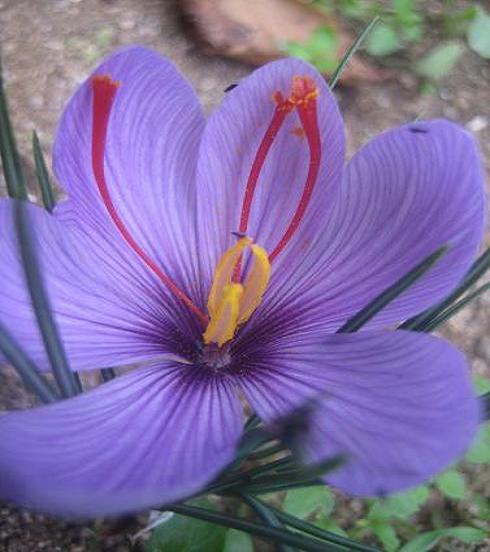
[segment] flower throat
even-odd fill
[[[238,230],[239,239],[236,244],[224,253],[217,265],[207,303],[208,316],[194,303],[137,243],[120,217],[111,198],[105,175],[104,160],[109,119],[116,94],[120,84],[108,75],[98,75],[92,78],[93,100],[92,144],[92,166],[95,179],[101,198],[113,222],[125,241],[144,263],[172,293],[196,315],[205,329],[203,336],[204,343],[222,345],[232,339],[239,325],[247,321],[260,303],[270,280],[271,264],[285,248],[300,225],[312,196],[318,176],[321,157],[321,142],[318,126],[317,105],[318,89],[310,76],[294,76],[289,96],[285,99],[280,91],[275,91],[272,96],[275,106],[272,118],[257,150],[246,184]],[[270,150],[287,116],[296,109],[301,123],[301,132],[306,138],[309,150],[309,166],[299,203],[283,235],[269,254],[247,236],[249,219],[259,178]],[[242,273],[242,259],[247,251],[250,256],[250,266],[244,279]]]

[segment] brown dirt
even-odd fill
[[[11,109],[21,151],[29,166],[31,130],[37,129],[48,153],[53,134],[60,111],[72,92],[99,58],[120,45],[138,43],[150,46],[173,60],[194,85],[208,110],[218,104],[226,87],[248,73],[250,69],[246,66],[216,57],[206,57],[199,53],[183,31],[174,0],[0,0],[0,42]],[[397,81],[354,89],[344,89],[337,92],[347,125],[349,148],[351,153],[369,138],[386,128],[400,124],[422,113],[427,118],[442,116],[459,122],[474,132],[481,144],[488,175],[490,171],[490,66],[468,51],[457,71],[444,81],[437,95],[430,96],[421,94],[418,81],[410,73],[400,70]],[[80,552],[86,550],[128,550],[129,546],[123,536],[106,537],[107,526],[83,527],[63,524],[4,507],[0,512],[0,551],[17,552],[41,550]],[[446,326],[445,333],[469,354],[475,372],[487,373],[490,360],[490,293],[455,318]],[[32,402],[22,389],[13,373],[2,369],[0,376],[0,408],[7,409],[29,406]],[[488,468],[479,473],[478,486],[488,477]]]

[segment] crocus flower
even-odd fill
[[[469,267],[482,236],[484,208],[483,177],[478,151],[471,136],[455,124],[440,119],[408,124],[374,138],[344,167],[344,129],[336,101],[320,74],[303,61],[287,59],[264,65],[229,92],[206,123],[195,94],[171,63],[146,48],[131,47],[109,57],[78,90],[64,111],[54,146],[54,172],[69,197],[50,214],[35,205],[28,205],[49,298],[72,368],[78,371],[139,363],[139,367],[91,391],[54,404],[0,415],[0,497],[61,516],[116,515],[183,499],[203,487],[232,461],[243,428],[243,399],[271,426],[306,404],[313,404],[310,423],[296,438],[305,462],[316,462],[342,453],[346,462],[325,480],[356,495],[378,495],[417,485],[458,458],[470,444],[479,416],[464,356],[444,340],[428,335],[385,329],[425,309],[448,294]],[[26,288],[13,225],[12,201],[1,201],[0,320],[42,369],[50,370]],[[356,334],[335,334],[336,330],[374,297],[445,243],[451,250],[433,269]]]

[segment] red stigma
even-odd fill
[[[269,256],[271,263],[286,246],[296,231],[305,213],[312,196],[318,175],[321,157],[321,142],[318,128],[317,115],[317,99],[319,92],[313,79],[307,76],[294,76],[289,96],[285,99],[280,91],[275,91],[271,97],[276,105],[272,118],[259,146],[248,177],[242,207],[239,229],[240,233],[246,234],[253,198],[261,171],[271,147],[286,117],[292,110],[296,109],[300,119],[301,127],[293,129],[293,134],[306,138],[310,154],[308,172],[299,204],[284,234]],[[234,276],[234,281],[239,281],[241,266],[237,263]]]
[[[107,134],[109,119],[113,104],[120,82],[114,80],[108,75],[97,75],[92,78],[93,102],[92,137],[92,167],[96,183],[103,202],[113,222],[126,242],[131,248],[173,294],[181,300],[201,321],[206,326],[208,322],[208,318],[191,300],[184,292],[179,289],[176,285],[145,252],[136,242],[120,217],[111,198],[105,177],[104,160]]]
[[[303,218],[313,193],[315,185],[317,181],[321,158],[321,141],[318,127],[317,104],[318,89],[315,87],[313,79],[306,77],[294,77],[292,91],[289,99],[296,107],[308,144],[310,156],[307,177],[304,185],[303,192],[296,210],[285,232],[279,242],[270,254],[269,259],[271,263],[286,246],[298,228]]]

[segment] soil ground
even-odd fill
[[[49,158],[52,138],[61,110],[73,91],[100,57],[121,45],[137,43],[152,47],[173,60],[196,88],[208,111],[219,103],[227,86],[249,73],[250,67],[220,58],[201,55],[183,29],[174,0],[0,0],[0,44],[11,110],[20,148],[28,170],[32,171],[30,144],[32,128],[37,129]],[[338,88],[337,94],[345,118],[350,154],[369,138],[387,128],[401,124],[421,114],[426,118],[445,117],[465,125],[480,140],[488,176],[490,169],[490,65],[468,51],[456,71],[443,81],[436,95],[424,95],[416,78],[408,72],[401,71],[396,79],[381,84],[349,89]],[[3,507],[0,511],[0,551],[19,552],[40,550],[78,552],[89,550],[129,550],[129,545],[121,533],[109,537],[112,527],[65,525],[45,518]],[[444,332],[470,356],[475,373],[487,373],[490,360],[490,293],[476,302],[446,325]],[[5,370],[0,373],[0,409],[19,408],[30,404],[31,400],[22,389],[12,372]],[[481,488],[489,478],[488,470],[475,475],[475,484]],[[410,55],[417,56],[420,52],[416,50]],[[425,42],[420,45],[420,51],[426,46]]]

